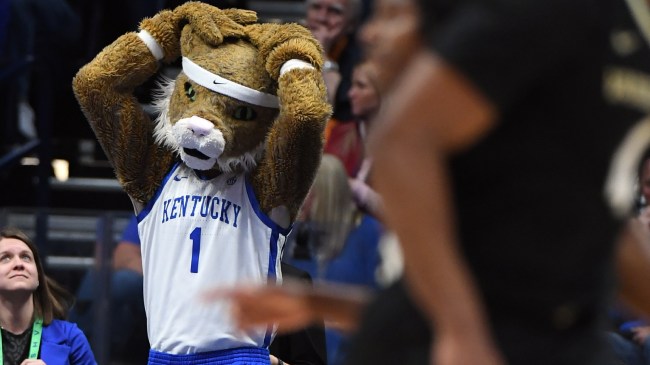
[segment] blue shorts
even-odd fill
[[[270,365],[269,350],[265,348],[249,347],[239,348],[183,355],[171,354],[150,350],[149,354],[148,365]]]

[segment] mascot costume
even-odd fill
[[[172,10],[165,10],[141,22],[139,32],[126,33],[106,48],[78,72],[73,81],[75,95],[114,169],[119,182],[132,201],[138,218],[144,271],[144,294],[151,348],[149,364],[270,364],[268,347],[273,336],[273,327],[243,332],[232,323],[228,302],[207,305],[199,302],[200,293],[209,288],[247,283],[281,282],[280,262],[286,237],[310,187],[321,158],[324,126],[331,112],[321,74],[322,49],[306,28],[296,24],[258,24],[255,12],[236,9],[221,9],[199,2],[188,2]],[[133,95],[134,90],[157,72],[160,61],[169,63],[182,57],[182,72],[173,80],[163,80],[156,103],[157,117],[152,121]]]

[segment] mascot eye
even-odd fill
[[[256,112],[251,107],[245,106],[240,106],[238,107],[237,107],[233,114],[233,118],[239,120],[248,121],[252,120],[256,118]]]
[[[196,93],[191,83],[187,82],[184,84],[186,96],[192,101],[195,101],[196,99]]]

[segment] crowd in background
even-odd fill
[[[326,128],[324,155],[313,186],[285,249],[283,262],[297,269],[297,277],[306,274],[307,281],[327,281],[361,286],[377,293],[401,273],[401,254],[385,221],[384,203],[375,189],[373,180],[374,160],[368,152],[368,135],[377,116],[385,106],[382,83],[391,76],[378,76],[384,71],[375,63],[367,61],[359,37],[360,29],[372,11],[372,1],[352,0],[306,0],[304,22],[323,47],[325,59],[323,74],[334,113]],[[137,29],[138,21],[164,8],[173,8],[183,1],[112,1],[90,2],[71,0],[0,0],[0,100],[0,117],[5,121],[0,139],[1,153],[9,151],[22,143],[39,138],[53,138],[61,153],[69,153],[64,146],[71,140],[92,136],[73,99],[69,84],[75,72],[106,45],[124,32]],[[142,269],[137,232],[134,219],[114,249],[111,285],[111,318],[116,320],[110,336],[112,360],[119,363],[141,363],[147,357],[146,328],[142,298]],[[347,332],[326,321],[297,334],[276,347],[278,352],[294,345],[306,350],[295,363],[316,364],[345,364],[351,340]],[[632,365],[650,363],[649,323],[626,307],[612,307],[611,330],[604,334],[622,363]],[[90,313],[96,309],[92,302],[92,272],[88,272],[79,288],[75,288],[78,302],[70,318],[80,326],[92,343]],[[491,99],[505,108],[520,101],[519,95],[505,94],[513,90],[507,90]],[[639,170],[640,198],[646,203],[650,197],[645,191],[646,167]],[[247,1],[207,1],[219,7],[247,7]],[[143,104],[150,102],[149,94],[155,79],[136,93]],[[642,202],[638,218],[648,226],[648,211]],[[456,160],[460,172],[466,165]],[[51,98],[51,103],[42,103],[43,98]],[[499,333],[509,340],[512,334]],[[491,80],[477,80],[489,84]]]

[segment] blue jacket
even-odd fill
[[[93,353],[88,341],[83,332],[79,329],[75,323],[59,320],[54,320],[48,325],[43,327],[40,352],[40,358],[48,365],[97,365]]]

